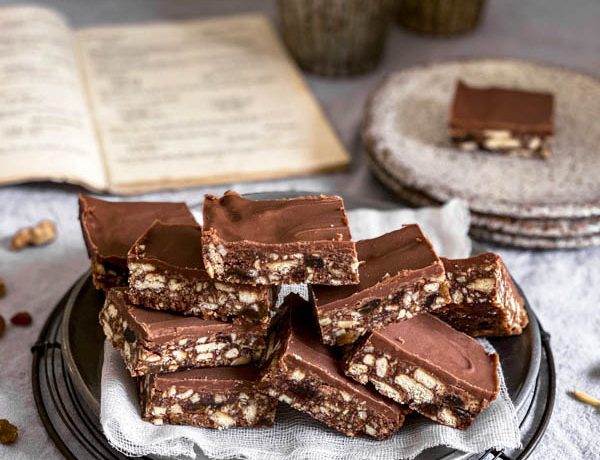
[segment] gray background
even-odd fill
[[[514,57],[564,66],[599,76],[600,72],[600,2],[596,0],[563,1],[555,0],[494,0],[489,3],[480,26],[474,34],[448,39],[426,38],[408,34],[395,27],[391,32],[383,63],[377,71],[364,77],[333,79],[307,76],[311,86],[353,158],[352,167],[348,173],[188,190],[148,195],[144,198],[173,199],[199,202],[206,191],[218,193],[230,187],[242,192],[297,189],[331,192],[388,200],[394,199],[370,174],[362,156],[357,132],[365,99],[386,73],[416,64],[446,60],[457,57]],[[34,325],[27,329],[9,328],[0,341],[0,418],[7,418],[19,426],[21,439],[15,446],[0,446],[0,458],[61,458],[46,435],[35,412],[30,386],[30,349],[49,311],[65,291],[86,268],[88,263],[78,227],[76,208],[77,187],[48,184],[0,187],[0,275],[7,283],[9,294],[0,301],[0,313],[6,318],[18,311],[29,310],[34,316]],[[500,253],[525,291],[544,325],[552,334],[558,369],[558,392],[557,405],[549,430],[533,458],[540,459],[600,458],[598,435],[600,428],[600,412],[574,400],[568,393],[575,387],[600,395],[600,316],[599,311],[600,249],[573,251],[536,252],[492,248]],[[104,23],[131,22],[230,14],[245,11],[264,11],[273,15],[274,2],[247,0],[173,0],[161,1],[139,0],[57,0],[40,2],[63,12],[75,27]],[[43,218],[53,218],[59,225],[59,239],[50,246],[13,253],[8,248],[10,235],[19,227],[32,224]],[[15,3],[0,1],[1,5]]]

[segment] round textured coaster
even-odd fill
[[[453,197],[467,199],[472,210],[481,214],[535,219],[546,218],[567,219],[600,216],[600,157],[597,153],[600,137],[598,110],[600,106],[600,83],[597,79],[562,69],[518,61],[489,59],[451,62],[413,68],[391,74],[372,96],[366,110],[363,139],[374,160],[389,175],[408,188],[422,192],[441,203]],[[518,158],[479,151],[465,152],[452,148],[447,135],[447,117],[455,83],[460,78],[475,86],[499,86],[552,92],[555,96],[555,117],[556,135],[553,143],[554,155],[546,160]]]
[[[596,217],[571,219],[520,219],[497,216],[491,216],[471,211],[471,235],[477,239],[498,243],[503,245],[535,249],[557,249],[586,247],[600,244],[600,229],[595,231],[599,226],[600,219]],[[393,191],[402,200],[412,206],[430,206],[442,203],[417,190],[405,186],[399,182],[377,163],[367,150],[366,155],[372,170],[381,182]]]

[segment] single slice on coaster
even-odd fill
[[[316,196],[286,199],[266,200],[249,200],[234,192],[226,192],[222,198],[206,195],[204,206],[203,250],[205,266],[209,274],[220,281],[249,284],[285,284],[314,283],[330,285],[358,284],[358,265],[355,244],[352,240],[342,198],[335,196]]]
[[[434,314],[458,330],[473,336],[504,336],[521,334],[528,323],[528,317],[525,307],[524,300],[518,291],[500,256],[492,253],[485,253],[480,255],[466,259],[451,260],[442,258],[450,285],[452,302],[435,311]]]
[[[186,317],[171,313],[149,310],[133,306],[129,301],[126,288],[113,288],[107,292],[106,301],[100,313],[100,322],[106,336],[115,348],[119,349],[132,376],[138,376],[151,373],[173,372],[181,369],[207,367],[243,365],[260,358],[265,347],[266,325],[239,325],[192,317]]]
[[[480,149],[518,156],[529,157],[537,156],[543,158],[551,155],[551,140],[554,132],[553,115],[554,98],[552,94],[494,87],[484,88],[474,88],[467,85],[463,81],[458,81],[450,113],[449,132],[453,142],[462,150],[473,150]]]
[[[99,289],[107,289],[117,286],[126,286],[128,278],[127,263],[127,255],[131,246],[139,237],[155,220],[159,219],[165,223],[188,224],[194,225],[196,221],[185,203],[147,202],[111,202],[98,199],[85,195],[79,195],[79,203],[80,221],[84,239],[92,265],[93,284]]]
[[[332,345],[350,344],[367,331],[382,327],[392,322],[411,318],[416,314],[435,309],[450,301],[443,265],[429,241],[424,235],[418,225],[407,225],[401,229],[376,238],[357,242],[358,257],[361,262],[359,267],[360,285],[342,287],[320,286],[312,286],[315,309],[323,342]]]
[[[155,222],[134,244],[129,252],[128,260],[129,276],[129,298],[136,304],[152,309],[177,311],[185,314],[199,316],[204,318],[253,324],[268,324],[273,304],[273,296],[271,286],[261,286],[239,285],[216,281],[209,277],[204,267],[202,256],[201,237],[202,231],[199,225],[174,225]]]
[[[320,342],[310,304],[295,294],[290,294],[285,299],[284,306],[288,308],[276,333],[271,338],[267,355],[268,360],[262,380],[269,389],[269,394],[324,423],[330,427],[348,436],[365,435],[380,439],[389,437],[402,426],[407,409],[381,396],[370,388],[357,384],[343,374],[334,349],[327,347]]]
[[[359,343],[346,362],[346,374],[364,384],[371,382],[380,393],[442,424],[462,429],[467,428],[476,416],[496,398],[499,388],[497,371],[498,361],[497,354],[488,355],[484,348],[474,339],[456,330],[430,314],[422,314],[410,320],[392,324],[368,335]]]
[[[261,392],[258,369],[251,365],[245,366],[196,369],[166,374],[153,374],[142,377],[139,381],[139,396],[143,419],[158,425],[167,424],[188,425],[210,428],[225,429],[235,427],[268,427],[273,425],[278,400],[272,398]]]

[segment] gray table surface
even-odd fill
[[[446,60],[459,57],[513,57],[565,66],[600,76],[600,2],[596,0],[561,1],[557,0],[494,0],[489,3],[481,25],[474,34],[450,39],[427,38],[408,34],[395,27],[391,32],[383,63],[377,71],[363,77],[336,79],[307,76],[309,82],[353,158],[352,168],[347,173],[159,193],[144,197],[198,202],[206,191],[219,193],[231,187],[243,192],[299,189],[357,195],[378,200],[394,198],[371,175],[362,155],[358,133],[364,100],[386,73],[416,64]],[[76,205],[77,187],[47,184],[0,187],[0,275],[7,283],[8,295],[0,301],[0,312],[5,318],[22,309],[32,312],[35,323],[28,329],[9,328],[0,341],[0,418],[8,418],[20,427],[20,441],[12,446],[0,446],[0,459],[61,458],[45,432],[35,411],[30,386],[30,349],[48,313],[65,291],[87,267],[88,263],[78,227]],[[568,393],[575,387],[600,395],[600,316],[599,311],[600,249],[539,252],[493,248],[501,254],[525,291],[544,325],[552,334],[558,369],[558,394],[556,409],[548,431],[533,459],[581,459],[600,458],[600,412],[576,401]],[[264,11],[273,16],[274,2],[247,0],[95,0],[37,1],[63,12],[75,27],[96,24],[171,19],[232,14],[244,11]],[[31,224],[43,218],[55,219],[59,227],[59,239],[50,246],[14,253],[9,250],[9,238],[18,227]],[[0,1],[0,5],[15,3]]]

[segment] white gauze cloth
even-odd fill
[[[491,448],[514,448],[520,446],[520,435],[515,409],[509,398],[500,370],[500,395],[474,422],[469,429],[463,431],[436,424],[418,416],[388,440],[376,441],[365,438],[349,438],[328,428],[315,420],[280,403],[274,427],[266,429],[251,429],[237,428],[223,431],[182,426],[156,426],[141,420],[135,387],[118,352],[107,341],[105,345],[101,389],[101,424],[108,441],[118,450],[130,456],[154,455],[159,457],[232,459],[271,460],[295,459],[350,460],[369,458],[375,460],[396,460],[400,458],[412,458],[425,449],[436,446],[447,446],[466,452],[481,452]],[[355,239],[371,238],[398,228],[403,224],[419,222],[439,254],[453,258],[468,257],[471,248],[468,236],[469,214],[465,202],[451,201],[443,207],[393,211],[355,210],[348,212],[352,234]]]

